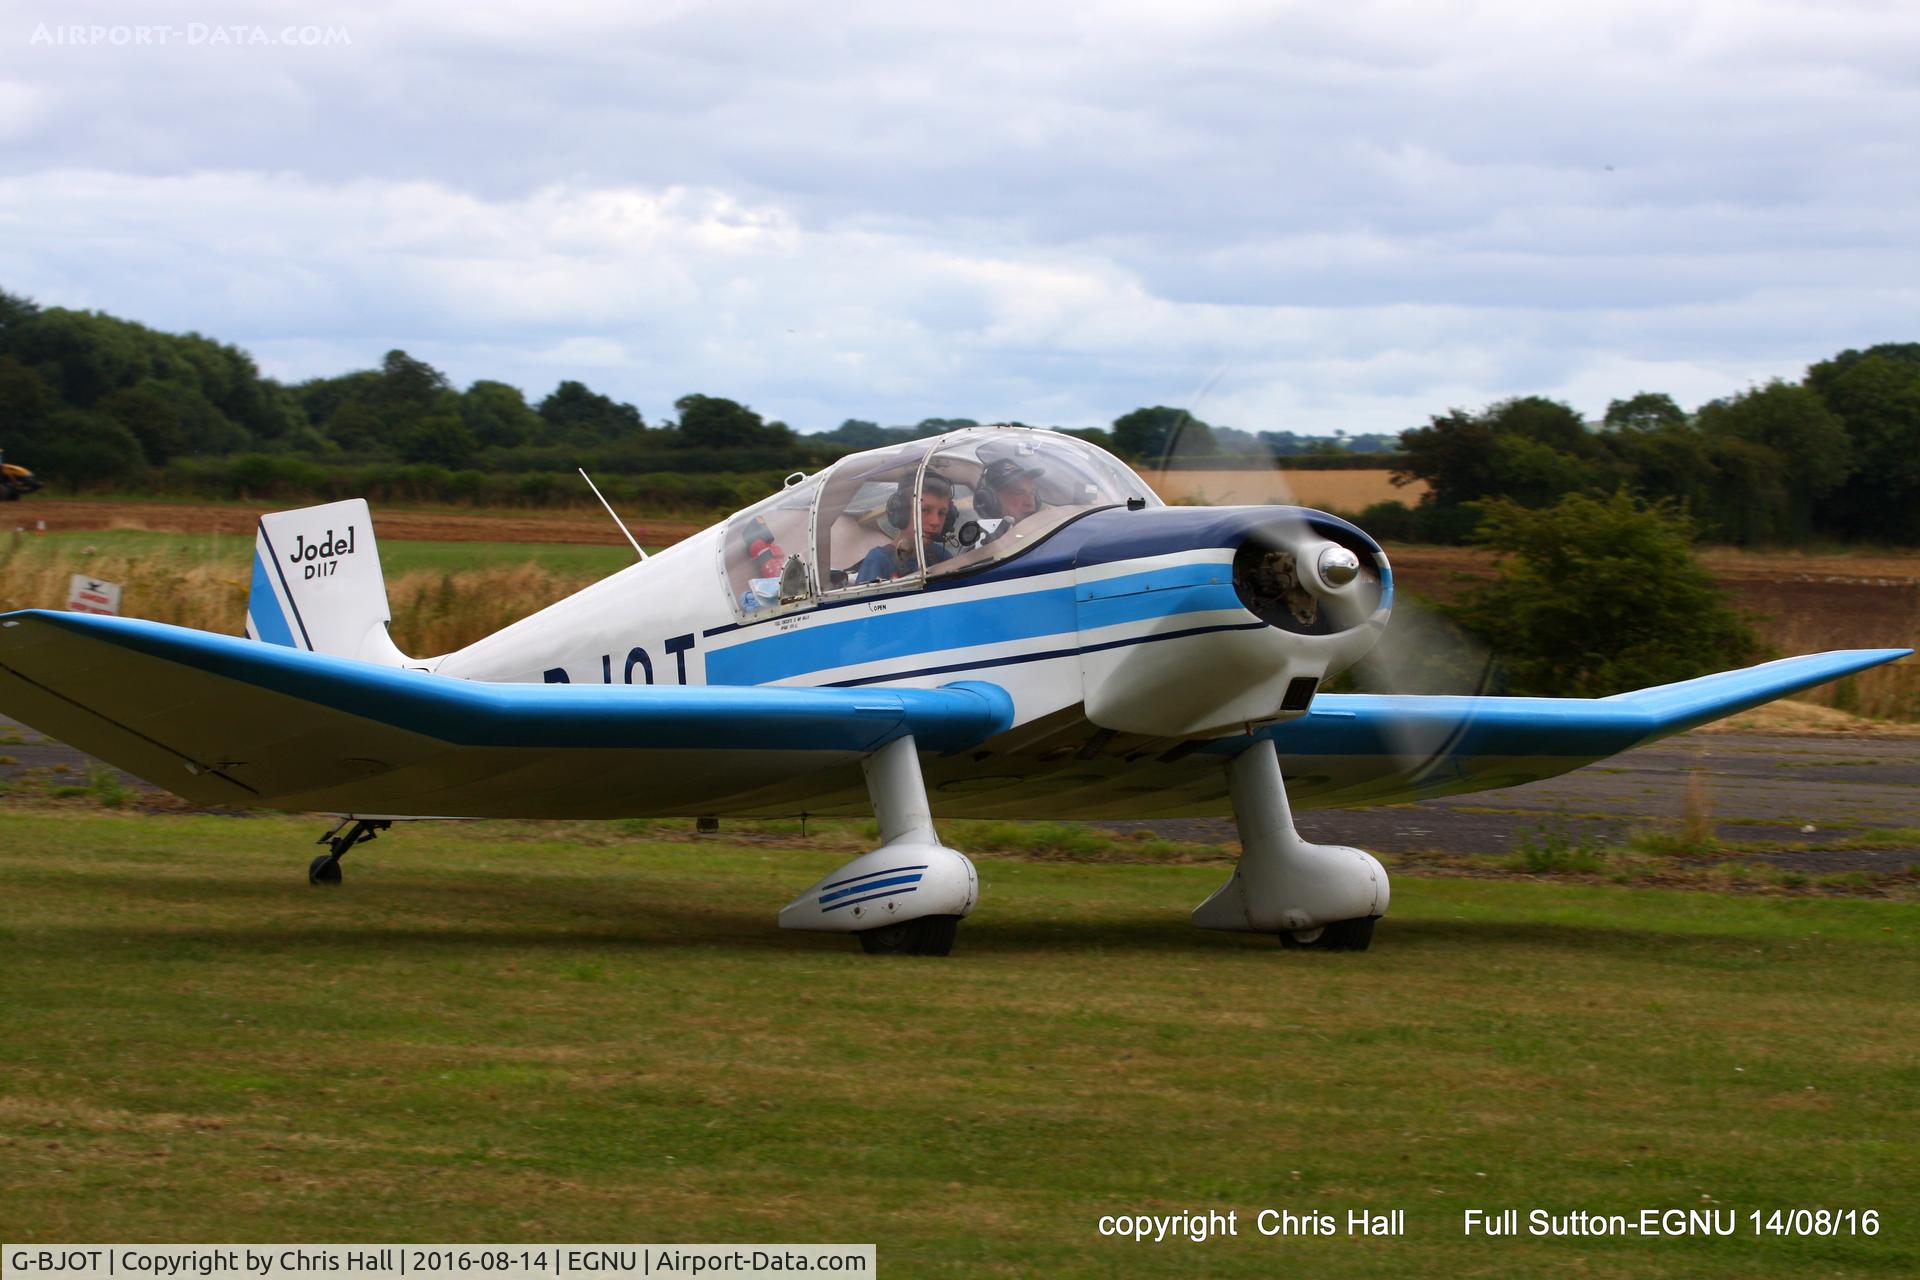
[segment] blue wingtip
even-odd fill
[[[1843,650],[1786,658],[1754,666],[1618,695],[1599,701],[1647,712],[1659,722],[1659,734],[1678,732],[1738,713],[1807,688],[1910,656],[1915,651],[1910,648]]]

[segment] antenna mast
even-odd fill
[[[640,561],[646,561],[647,555],[626,525],[622,521],[583,468],[578,468],[579,473],[634,549]]]

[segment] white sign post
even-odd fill
[[[123,588],[119,585],[89,578],[83,575],[72,575],[69,597],[66,607],[68,611],[96,614],[119,615]]]

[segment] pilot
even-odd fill
[[[982,492],[976,500],[976,513],[991,518],[1004,518],[1007,522],[996,534],[1032,515],[1039,509],[1040,501],[1037,491],[1037,481],[1045,472],[1038,468],[1024,467],[1013,458],[1001,458],[989,464],[982,474]]]
[[[919,501],[919,530],[926,544],[929,564],[938,564],[951,557],[952,551],[942,542],[953,520],[952,485],[942,477],[930,473],[925,476]],[[856,569],[856,581],[860,585],[894,579],[917,570],[914,531],[910,524],[891,544],[873,548]],[[902,478],[888,503],[888,513],[897,525],[906,523],[906,514],[912,501],[913,477]]]

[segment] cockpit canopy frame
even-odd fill
[[[1130,502],[1163,505],[1147,484],[1111,454],[1084,440],[1045,429],[1003,426],[966,429],[850,455],[736,515],[724,529],[719,557],[726,588],[742,621],[796,611],[824,601],[906,589],[984,568],[1023,552],[1081,513]]]

